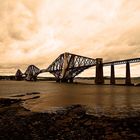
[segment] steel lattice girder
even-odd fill
[[[115,65],[126,64],[127,62],[131,63],[135,63],[140,62],[140,58],[134,58],[132,59],[128,59],[115,61],[107,62],[103,63],[104,66]]]
[[[24,74],[27,75],[36,76],[40,73],[40,69],[34,65],[32,65],[28,66],[28,67]]]
[[[23,74],[20,69],[18,69],[15,75],[17,77],[24,75]]]
[[[64,78],[65,79],[73,78],[80,73],[86,69],[92,66],[95,66],[96,64],[96,60],[94,59],[82,56],[69,53],[64,53],[60,55],[47,69],[48,72],[52,73],[55,77],[60,79]]]

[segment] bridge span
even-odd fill
[[[25,76],[25,79],[29,81],[36,81],[37,79],[37,77],[40,73],[49,72],[55,76],[57,82],[73,82],[74,77],[78,75],[80,73],[89,68],[94,66],[96,67],[95,82],[97,84],[104,84],[103,67],[108,66],[112,67],[111,68],[110,84],[114,85],[115,83],[115,67],[113,66],[118,65],[125,64],[126,66],[126,71],[125,84],[127,85],[131,85],[131,80],[130,63],[135,63],[140,62],[140,58],[127,59],[123,60],[114,61],[108,62],[103,62],[103,59],[101,58],[96,58],[96,59],[78,55],[66,52],[60,55],[50,64],[48,68],[42,69],[37,68],[35,65],[32,65],[28,66],[27,70],[23,73],[19,70],[17,71],[15,76],[17,80],[20,80],[22,76]]]

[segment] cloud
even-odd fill
[[[132,1],[128,0],[120,0],[116,1],[108,0],[77,0],[73,1],[69,0],[60,0],[62,1],[54,0],[11,0],[0,0],[0,18],[1,16],[0,25],[0,70],[7,68],[8,69],[14,68],[15,69],[18,67],[23,69],[30,64],[35,64],[41,68],[46,67],[61,53],[65,52],[69,52],[87,56],[94,58],[99,57],[103,57],[105,61],[109,61],[113,60],[129,58],[134,57],[139,57],[140,53],[139,45],[140,41],[139,37],[140,33],[140,27],[139,29],[140,19],[140,4],[139,0]],[[16,71],[11,70],[11,74]]]

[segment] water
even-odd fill
[[[62,84],[54,82],[41,81],[37,82],[15,81],[0,81],[0,96],[3,97],[11,97],[9,96],[24,94],[32,92],[39,92],[42,94],[32,95],[27,95],[19,98],[29,98],[37,96],[39,96],[39,98],[31,99],[33,100],[28,100],[23,103],[24,107],[25,107],[32,110],[33,111],[38,111],[43,112],[58,109],[62,107],[63,107],[75,104],[80,104],[85,105],[88,109],[88,113],[95,114],[108,114],[115,115],[128,114],[131,112],[139,112],[140,110],[140,87],[115,86],[107,85],[75,84]]]

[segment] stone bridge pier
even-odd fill
[[[101,58],[96,58],[96,71],[95,84],[104,84],[103,70],[103,59]]]
[[[125,84],[127,85],[131,85],[132,84],[131,81],[131,76],[130,67],[130,63],[128,62],[126,62],[126,71]],[[116,84],[115,79],[115,71],[114,64],[111,64],[111,70],[110,83],[111,85],[115,85]]]
[[[115,85],[115,73],[114,64],[111,64],[111,72],[110,83],[111,85]]]
[[[96,61],[96,71],[95,80],[95,84],[104,84],[103,70],[104,62],[103,64],[103,59],[101,58],[97,58]],[[126,74],[125,81],[125,85],[132,85],[131,80],[130,64],[130,63],[131,62],[127,61],[125,62],[126,66]],[[116,83],[115,78],[115,67],[116,63],[112,63],[108,64],[111,66],[110,81],[110,84],[113,85],[117,84]]]
[[[126,62],[126,75],[125,84],[127,85],[131,85],[131,77],[130,74],[131,76],[130,71],[130,63],[128,62]]]

